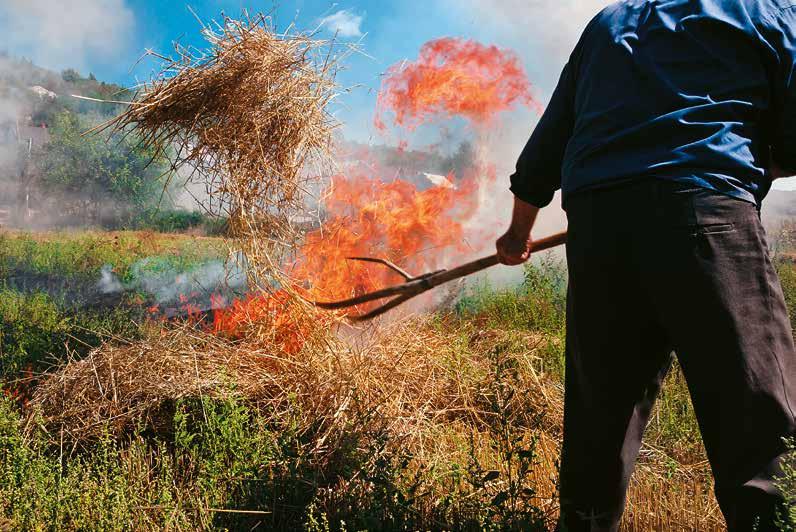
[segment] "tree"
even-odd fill
[[[470,141],[465,140],[465,141],[461,143],[454,154],[449,158],[446,161],[450,169],[454,174],[457,180],[460,180],[466,177],[470,171],[474,168],[476,160],[476,154],[472,144]]]
[[[82,79],[81,74],[77,70],[69,68],[63,71],[62,74],[62,78],[65,82],[69,82],[73,83],[78,81]]]
[[[98,223],[128,220],[136,214],[156,206],[164,184],[162,177],[166,168],[163,161],[155,159],[152,152],[139,146],[135,135],[116,135],[82,134],[93,126],[92,122],[70,111],[63,111],[55,117],[51,132],[50,142],[42,148],[37,158],[40,169],[39,189],[46,199],[55,200],[61,217],[76,216],[84,223]]]

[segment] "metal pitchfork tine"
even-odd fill
[[[345,300],[333,302],[311,302],[317,307],[327,310],[338,310],[353,307],[361,304],[395,296],[392,300],[367,313],[354,316],[348,316],[349,321],[360,322],[370,320],[391,310],[411,299],[436,287],[451,281],[462,278],[499,264],[499,257],[495,254],[463,265],[450,270],[442,270],[415,277],[391,262],[384,259],[365,257],[350,257],[349,260],[353,260],[377,263],[385,266],[402,276],[407,281],[403,284],[389,287],[356,297]],[[565,244],[567,239],[567,232],[562,232],[549,237],[534,241],[531,248],[532,253],[547,250]]]

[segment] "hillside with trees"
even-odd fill
[[[168,195],[162,193],[167,180],[168,165],[152,153],[139,147],[137,136],[132,132],[90,134],[86,133],[119,113],[123,105],[103,102],[129,100],[132,96],[130,91],[118,85],[100,81],[92,74],[84,75],[73,69],[57,73],[39,67],[26,60],[0,54],[0,225],[35,228],[77,226],[98,226],[107,228],[144,226],[157,218],[160,210],[173,211]],[[186,213],[184,217],[196,219]]]

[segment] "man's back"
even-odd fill
[[[630,0],[609,6],[591,22],[572,55],[548,107],[520,157],[510,185],[515,197],[511,227],[495,246],[503,263],[516,265],[528,259],[532,243],[530,236],[538,211],[562,187],[569,225],[565,409],[560,479],[560,531],[618,531],[632,471],[656,397],[675,351],[686,379],[715,480],[715,492],[730,531],[777,531],[786,500],[777,483],[787,451],[783,439],[796,437],[796,350],[784,297],[766,246],[766,239],[757,208],[780,168],[796,173],[796,115],[794,48],[796,44],[796,0]]]
[[[783,0],[628,0],[611,5],[591,21],[574,52],[549,107],[535,134],[549,137],[528,146],[547,145],[544,150],[522,154],[514,191],[523,196],[523,157],[532,169],[549,168],[560,182],[550,182],[544,191],[528,190],[528,197],[537,205],[547,199],[550,186],[561,185],[566,197],[581,191],[647,177],[666,178],[703,187],[758,204],[770,189],[770,152],[772,148],[779,163],[796,170],[796,157],[790,153],[796,144],[796,127],[788,125],[796,116],[791,81],[796,35],[796,3]]]

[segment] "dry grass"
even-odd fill
[[[332,133],[337,123],[330,113],[329,104],[334,97],[336,61],[333,43],[319,40],[308,34],[277,33],[268,17],[261,15],[241,20],[226,19],[223,25],[206,26],[203,33],[209,45],[208,50],[198,51],[177,46],[177,59],[161,57],[163,64],[160,73],[139,91],[127,111],[106,126],[119,131],[137,131],[143,144],[171,160],[173,169],[189,170],[191,181],[204,184],[211,199],[207,207],[212,213],[229,216],[229,231],[243,249],[251,266],[270,276],[279,273],[280,259],[291,251],[297,236],[294,222],[297,215],[305,216],[308,190],[329,170]]]
[[[237,394],[270,418],[276,427],[291,412],[301,412],[299,430],[316,467],[330,477],[338,464],[339,450],[354,435],[389,434],[384,452],[409,452],[415,471],[444,471],[447,463],[466,463],[473,452],[489,467],[502,468],[489,433],[497,413],[490,406],[495,399],[495,352],[505,352],[512,369],[509,385],[517,392],[501,406],[515,431],[538,436],[536,464],[532,473],[539,505],[553,522],[556,515],[556,475],[563,407],[563,389],[558,381],[536,371],[538,351],[547,340],[539,335],[477,330],[470,324],[418,321],[399,323],[358,338],[356,345],[342,343],[330,329],[304,343],[304,349],[287,356],[275,343],[258,340],[231,341],[185,329],[165,332],[162,336],[140,344],[120,347],[105,346],[84,360],[71,363],[37,389],[32,404],[54,440],[80,445],[109,430],[119,436],[145,424],[167,432],[173,405],[179,398]],[[670,471],[666,457],[646,447],[630,491],[630,501],[625,521],[626,530],[721,530],[723,525],[715,503],[705,464]],[[423,479],[428,504],[445,497],[450,486],[432,475]],[[326,503],[334,505],[334,491]],[[468,448],[471,437],[476,449]]]

